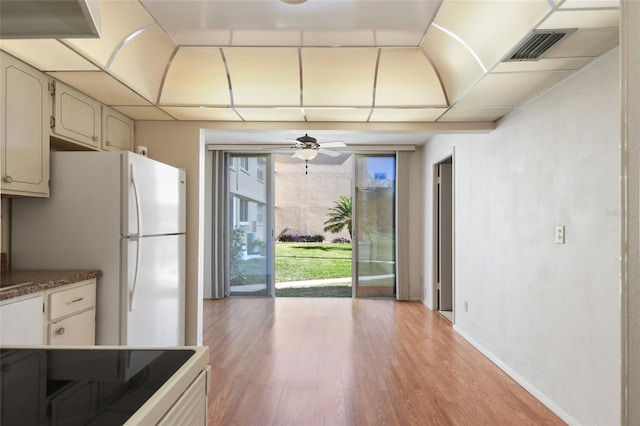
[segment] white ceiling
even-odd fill
[[[299,136],[304,130],[348,132],[354,143],[360,134],[384,143],[422,143],[435,131],[486,131],[499,119],[618,45],[618,0],[310,0],[300,5],[289,5],[277,0],[90,0],[100,8],[101,38],[1,39],[1,49],[137,120],[199,120],[224,129],[211,134],[228,138],[237,129],[288,130]],[[575,30],[536,61],[504,62],[505,57],[532,32],[541,29],[570,29]],[[252,130],[242,136],[251,139]]]

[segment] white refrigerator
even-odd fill
[[[185,198],[186,177],[184,171],[131,152],[51,152],[51,195],[49,199],[17,198],[12,201],[12,269],[97,269],[103,271],[97,285],[96,328],[96,343],[100,345],[184,346],[185,324],[185,237],[186,221]]]

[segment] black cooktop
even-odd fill
[[[16,425],[121,425],[130,417],[194,354],[194,350],[182,349],[173,350],[153,349],[97,349],[18,349],[0,348],[0,422],[3,426]]]

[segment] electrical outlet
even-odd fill
[[[468,301],[464,301],[464,311],[467,312],[468,312]]]
[[[556,225],[555,230],[555,243],[558,244],[565,244],[565,226],[563,225]]]

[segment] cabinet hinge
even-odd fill
[[[55,127],[55,118],[54,116],[50,116],[50,127],[53,128]]]
[[[49,92],[51,96],[54,96],[56,92],[56,88],[55,81],[50,81],[48,85]]]

